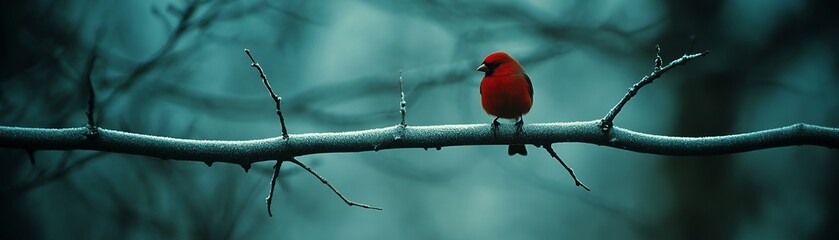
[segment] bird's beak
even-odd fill
[[[487,64],[481,64],[476,70],[476,71],[487,72],[489,70],[487,66],[485,65]]]

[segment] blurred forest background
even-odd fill
[[[482,74],[474,70],[486,54],[503,49],[520,60],[535,84],[534,107],[526,117],[527,123],[594,120],[603,116],[623,95],[628,87],[652,70],[656,44],[667,62],[689,51],[711,50],[711,54],[669,72],[635,96],[616,120],[617,126],[652,134],[698,136],[739,133],[783,126],[800,122],[839,127],[839,33],[834,1],[740,0],[677,1],[566,0],[562,1],[257,1],[101,1],[37,1],[2,2],[2,41],[0,45],[0,125],[51,128],[84,126],[87,96],[84,71],[91,56],[96,56],[91,74],[97,97],[96,117],[100,127],[180,138],[241,140],[274,137],[280,134],[273,104],[242,49],[251,49],[283,101],[289,133],[360,130],[398,124],[398,72],[404,71],[409,125],[488,123],[493,119],[481,110],[478,87]],[[267,217],[265,202],[273,162],[258,163],[247,174],[237,165],[174,161],[88,151],[37,151],[34,166],[22,149],[0,149],[1,239],[530,239],[560,238],[583,239],[825,239],[837,234],[839,223],[839,151],[816,147],[791,147],[720,156],[674,157],[638,153],[586,144],[563,143],[553,146],[593,191],[577,188],[563,168],[544,151],[529,145],[529,157],[508,157],[504,146],[473,146],[305,156],[301,158],[353,200],[385,208],[379,211],[348,207],[316,179],[289,163],[282,169],[273,206],[274,218]]]

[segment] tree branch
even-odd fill
[[[183,139],[126,132],[100,128],[98,141],[88,141],[85,137],[87,127],[50,129],[0,126],[0,147],[33,150],[93,150],[199,162],[215,161],[246,165],[256,162],[266,161],[320,153],[355,152],[402,148],[430,148],[471,145],[498,145],[521,144],[548,145],[546,143],[571,142],[589,143],[638,152],[679,156],[725,154],[787,146],[810,145],[839,148],[839,128],[824,127],[800,123],[784,127],[753,132],[721,136],[697,137],[682,137],[655,135],[637,132],[617,127],[606,133],[601,131],[599,119],[585,122],[566,122],[530,124],[523,128],[521,134],[513,134],[516,128],[512,125],[500,125],[497,136],[493,135],[488,124],[443,125],[431,126],[409,126],[404,128],[404,136],[397,139],[400,126],[346,132],[293,134],[287,139],[279,137],[252,140],[232,141]]]

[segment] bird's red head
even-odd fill
[[[486,57],[476,71],[484,71],[486,76],[495,75],[504,75],[514,73],[519,73],[524,71],[518,62],[505,52],[501,51],[490,54]]]

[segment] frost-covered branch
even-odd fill
[[[599,125],[600,120],[582,122],[566,122],[527,124],[523,126],[521,134],[513,134],[516,128],[512,125],[500,125],[497,136],[491,132],[489,124],[444,125],[428,126],[408,126],[401,130],[396,126],[358,131],[322,133],[291,134],[287,140],[278,137],[252,140],[233,141],[184,139],[125,132],[100,127],[98,141],[88,141],[85,137],[86,127],[52,129],[0,126],[0,147],[37,150],[90,150],[148,156],[158,158],[205,162],[223,162],[246,165],[256,162],[290,158],[296,156],[325,153],[370,151],[403,148],[429,148],[474,145],[536,144],[541,146],[561,142],[575,142],[595,144],[638,152],[667,155],[707,155],[724,154],[787,146],[810,145],[839,148],[839,128],[825,127],[800,123],[784,127],[732,135],[699,137],[684,137],[656,135],[637,132],[615,126],[611,131],[603,133]],[[400,130],[405,132],[401,138],[396,138]]]

